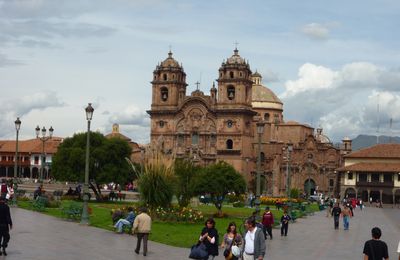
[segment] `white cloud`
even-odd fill
[[[131,105],[127,107],[121,112],[120,113],[116,113],[109,118],[109,122],[111,123],[115,123],[123,125],[127,125],[140,126],[146,127],[150,125],[150,120],[149,116],[144,109],[136,107],[137,106]]]
[[[14,66],[19,65],[23,65],[23,63],[17,60],[11,59],[10,59],[5,55],[0,53],[0,69],[1,67]]]
[[[380,122],[389,122],[391,117],[395,123],[400,121],[400,95],[392,90],[395,85],[400,86],[400,79],[399,72],[381,67],[374,64],[363,62],[355,62],[343,66],[340,70],[336,71],[325,67],[312,64],[305,64],[300,67],[297,80],[287,81],[285,85],[285,92],[280,95],[285,105],[285,117],[288,119],[294,119],[301,122],[310,123],[316,125],[320,124],[334,140],[340,140],[345,136],[350,136],[363,133],[368,134],[374,134],[377,126],[377,106],[378,102],[377,97],[379,92],[380,115]],[[391,75],[390,81],[385,75]],[[396,91],[400,91],[398,87]]]
[[[311,23],[304,26],[303,25],[302,31],[307,37],[318,40],[326,40],[329,36],[329,30],[328,26],[322,24],[316,23]]]

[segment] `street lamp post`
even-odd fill
[[[46,128],[43,126],[41,130],[39,126],[38,125],[35,129],[36,133],[36,138],[41,140],[42,142],[42,146],[41,163],[39,177],[39,183],[43,183],[44,168],[45,160],[46,162],[45,153],[45,142],[52,138],[54,130],[51,125],[50,129],[49,127],[49,136],[46,136],[46,132],[47,132]],[[40,131],[42,135],[40,138]]]
[[[313,157],[312,154],[308,154],[308,179],[307,186],[308,198],[311,194],[311,166]]]
[[[88,225],[89,223],[88,205],[89,195],[88,197],[89,189],[88,190],[89,182],[89,162],[90,140],[90,124],[93,115],[94,109],[91,105],[91,103],[90,102],[86,108],[85,108],[87,123],[88,123],[87,128],[87,135],[86,150],[85,171],[85,180],[83,192],[84,192],[83,197],[83,207],[81,219],[81,224]]]
[[[257,166],[256,185],[256,197],[255,201],[256,207],[256,211],[259,212],[260,210],[260,189],[261,169],[261,147],[262,135],[264,132],[264,127],[265,123],[261,120],[257,122],[256,127],[257,125],[258,141],[258,151]]]
[[[21,124],[21,123],[19,116],[15,122],[16,136],[16,146],[15,157],[14,172],[14,176],[13,185],[14,193],[12,203],[13,201],[13,205],[17,205],[17,197],[16,199],[17,194],[17,190],[18,186],[17,182],[18,172],[18,142],[19,132]]]
[[[288,142],[286,150],[287,167],[286,172],[287,170],[287,189],[288,207],[288,213],[290,217],[291,215],[291,170],[290,172],[291,164],[291,154],[293,150],[293,144]]]

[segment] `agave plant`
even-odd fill
[[[146,149],[146,158],[144,164],[143,171],[135,171],[138,176],[138,185],[141,201],[145,204],[154,209],[158,207],[166,207],[170,206],[174,191],[174,158],[171,156],[163,153],[156,149]]]

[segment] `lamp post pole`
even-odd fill
[[[260,189],[261,169],[261,147],[262,135],[264,131],[264,126],[265,124],[262,120],[258,121],[256,125],[257,125],[258,141],[258,149],[257,166],[256,185],[256,198],[255,200],[257,214],[260,210]]]
[[[288,213],[290,217],[291,215],[291,170],[290,172],[291,164],[291,153],[293,150],[293,144],[288,142],[286,150],[287,154],[286,153],[287,161],[287,170],[286,168],[287,174],[287,189],[288,207]]]
[[[311,193],[311,169],[312,157],[313,159],[312,154],[308,154],[308,178],[307,187],[308,197],[310,197]]]
[[[90,122],[91,122],[94,110],[90,102],[86,108],[85,107],[86,114],[87,124],[87,135],[86,150],[85,171],[85,180],[83,192],[84,192],[83,197],[83,207],[81,219],[81,224],[88,225],[89,223],[88,205],[89,195],[88,197],[89,189],[88,190],[89,182],[89,163],[90,141]]]
[[[36,133],[36,138],[41,140],[42,142],[42,148],[41,161],[39,177],[39,183],[43,184],[44,166],[46,160],[45,155],[45,142],[52,138],[54,130],[51,125],[50,129],[49,127],[49,136],[46,136],[47,129],[43,126],[42,130],[41,128],[41,131],[38,125],[35,129]],[[40,131],[42,134],[41,138],[40,135]]]
[[[16,148],[15,155],[14,174],[13,186],[14,192],[13,199],[12,201],[14,206],[18,205],[17,204],[17,197],[16,199],[17,194],[17,190],[18,186],[17,182],[18,172],[18,144],[19,132],[21,124],[21,123],[19,116],[15,122],[16,136]]]

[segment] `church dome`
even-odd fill
[[[261,78],[262,77],[260,73],[256,70],[256,72],[251,75],[254,79],[256,77]]]
[[[317,131],[316,137],[315,135],[317,141],[321,143],[331,143],[331,141],[328,136],[324,135],[322,132],[322,128],[318,128]]]
[[[168,56],[165,60],[161,62],[160,66],[163,67],[171,67],[180,68],[180,66],[178,62],[172,57],[172,53],[173,52],[169,51]]]
[[[238,54],[238,50],[236,49],[235,48],[234,53],[231,57],[227,59],[226,64],[246,64],[245,60]]]
[[[252,101],[255,102],[267,102],[283,104],[282,102],[276,95],[273,91],[266,87],[262,85],[253,85],[252,90]]]

